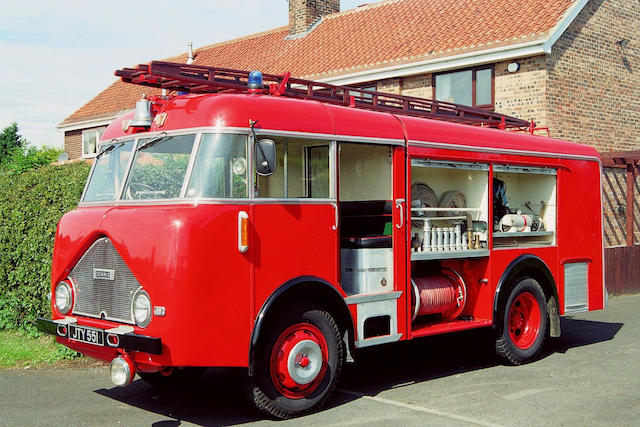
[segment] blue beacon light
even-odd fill
[[[263,87],[263,76],[261,72],[257,70],[249,72],[248,81],[248,85],[247,85],[249,93],[258,93],[262,91]]]

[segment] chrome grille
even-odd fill
[[[74,285],[75,297],[73,314],[81,315],[132,324],[134,323],[131,306],[133,295],[140,285],[120,256],[109,239],[105,237],[98,240],[90,247],[70,273]]]

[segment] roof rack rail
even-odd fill
[[[394,113],[472,125],[525,131],[531,128],[531,123],[525,120],[477,108],[447,102],[393,94],[345,86],[338,86],[316,81],[292,78],[289,72],[282,75],[263,74],[263,80],[265,84],[262,89],[248,89],[249,71],[160,61],[153,61],[148,64],[141,64],[134,68],[124,68],[114,72],[124,82],[189,93],[215,93],[225,91],[260,93],[268,95],[314,100],[326,103],[376,111]]]

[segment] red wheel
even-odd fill
[[[256,359],[254,375],[249,378],[249,396],[257,409],[274,417],[283,419],[301,415],[323,405],[331,394],[338,380],[344,357],[344,346],[338,326],[330,313],[317,307],[309,306],[297,306],[270,325],[256,350]]]
[[[498,332],[496,342],[496,350],[497,354],[512,363],[518,365],[533,360],[542,348],[546,335],[548,320],[545,295],[539,283],[534,279],[527,277],[522,277],[515,280],[509,290],[508,296],[500,305],[501,310],[498,314]]]
[[[523,292],[514,300],[509,311],[509,333],[512,341],[519,349],[529,349],[539,335],[541,323],[541,310],[535,297],[529,292]]]
[[[277,338],[270,360],[270,375],[275,387],[282,395],[292,399],[298,399],[308,396],[317,389],[327,369],[328,359],[327,343],[321,331],[309,323],[295,324],[287,329]]]

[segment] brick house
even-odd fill
[[[353,85],[389,92],[438,99],[476,106],[534,121],[541,126],[548,126],[551,136],[593,145],[601,152],[640,149],[640,1],[629,0],[388,0],[340,12],[339,0],[289,0],[289,26],[199,48],[194,53],[194,64],[243,69],[256,69],[276,75],[290,70],[293,76],[344,85]],[[116,116],[132,108],[143,92],[152,93],[153,89],[115,82],[61,123],[58,128],[65,133],[65,150],[71,158],[92,156],[101,130]],[[633,212],[633,204],[627,206],[627,169],[607,168],[605,174],[605,241],[608,246],[624,245],[629,240],[626,233],[629,211]],[[168,59],[183,62],[189,57],[184,54]]]

